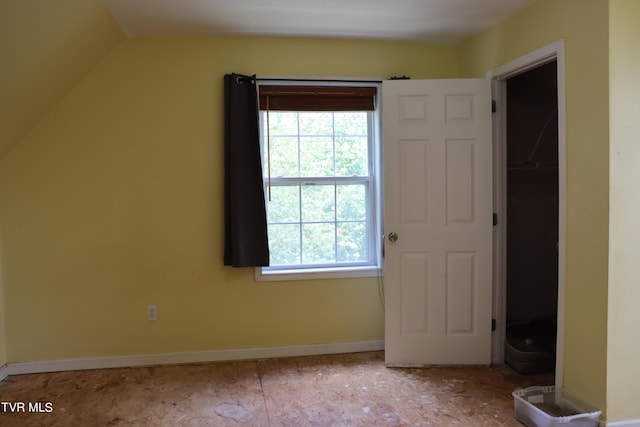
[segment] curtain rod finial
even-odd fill
[[[233,73],[236,77],[236,83],[239,84],[243,84],[248,82],[253,84],[254,83],[256,79],[256,75],[249,76],[240,74]]]

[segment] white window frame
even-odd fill
[[[288,269],[284,268],[270,269],[266,267],[255,267],[255,281],[279,281],[371,277],[383,276],[382,207],[382,159],[380,101],[380,96],[382,87],[381,80],[372,81],[368,79],[360,81],[352,79],[343,79],[329,80],[324,78],[320,80],[281,78],[265,78],[265,84],[271,85],[298,86],[375,86],[377,90],[375,110],[370,114],[369,127],[369,139],[371,146],[369,158],[370,168],[373,174],[369,191],[369,195],[372,199],[371,207],[373,211],[371,215],[372,239],[369,243],[373,256],[373,264],[354,266],[334,266],[330,264],[315,266],[311,268],[296,268]],[[324,181],[331,182],[340,181],[332,177],[319,178],[318,182]],[[260,125],[260,140],[262,145],[264,140],[263,127]],[[261,78],[257,78],[257,85],[259,89]],[[272,178],[271,183],[277,182],[277,178]],[[266,159],[263,159],[263,165],[266,165]]]

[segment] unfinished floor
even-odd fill
[[[120,425],[174,426],[412,426],[521,426],[514,418],[512,391],[517,388],[533,385],[547,385],[553,383],[553,375],[522,376],[506,367],[462,368],[385,368],[383,352],[189,365],[80,371],[10,376],[0,383],[0,401],[12,403],[11,408],[16,409],[24,402],[25,411],[11,412],[9,405],[0,406],[0,426],[97,426]]]

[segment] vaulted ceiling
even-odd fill
[[[0,2],[0,57],[3,71],[0,76],[0,159],[4,156],[89,70],[126,37],[166,35],[267,35],[383,39],[454,45],[534,2],[534,0],[59,0],[53,1],[21,0],[13,2]]]
[[[455,44],[508,16],[535,0],[179,0],[102,0],[128,36],[183,34],[195,35],[234,34],[367,38],[406,40],[442,44]]]

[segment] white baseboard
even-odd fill
[[[0,370],[0,380],[3,369],[7,371],[4,376],[12,375],[79,370],[133,367],[229,361],[250,360],[272,358],[364,352],[369,351],[379,351],[384,349],[384,341],[380,340],[370,341],[292,346],[240,349],[203,351],[123,356],[89,358],[17,363],[9,363]]]
[[[627,420],[613,421],[607,421],[606,423],[602,423],[600,424],[604,427],[640,427],[640,418],[636,419]]]
[[[7,365],[2,365],[4,366],[0,367],[0,382],[4,380],[9,374],[9,369]]]

